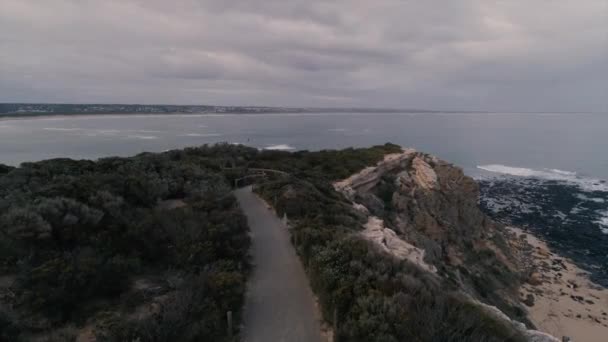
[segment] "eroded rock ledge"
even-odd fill
[[[379,249],[401,260],[408,260],[426,271],[437,275],[453,283],[475,303],[483,307],[487,312],[524,333],[531,342],[550,342],[559,341],[555,337],[535,330],[528,330],[525,324],[509,317],[502,309],[510,310],[510,316],[517,316],[516,312],[524,312],[518,300],[518,293],[520,276],[517,263],[503,236],[502,227],[486,217],[478,208],[479,191],[476,181],[464,175],[461,169],[437,158],[411,149],[404,149],[402,153],[389,154],[380,162],[333,184],[334,188],[352,202],[354,208],[368,218],[359,236],[374,243]]]
[[[367,240],[372,241],[384,251],[400,259],[406,259],[423,269],[429,272],[436,273],[437,271],[435,266],[427,264],[424,260],[425,251],[412,245],[399,237],[395,232],[389,228],[386,228],[382,219],[374,216],[369,216],[368,221],[365,225],[365,230],[360,234]]]

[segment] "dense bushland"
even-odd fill
[[[341,341],[518,341],[523,337],[472,304],[449,282],[421,270],[406,261],[398,261],[381,253],[368,243],[354,236],[365,220],[330,184],[334,180],[343,178],[381,160],[385,154],[399,152],[401,148],[390,144],[364,149],[347,149],[339,151],[300,152],[260,151],[252,148],[222,144],[126,158],[105,158],[95,162],[60,159],[24,164],[18,168],[0,166],[0,340],[17,341],[43,337],[42,341],[69,341],[88,329],[100,341],[227,341],[224,320],[226,311],[233,310],[238,321],[248,269],[247,252],[249,245],[246,222],[230,192],[229,184],[247,174],[249,168],[267,168],[285,171],[290,175],[268,174],[258,191],[282,213],[287,213],[293,225],[293,241],[308,273],[312,286],[319,298],[325,319],[336,324]],[[378,196],[388,204],[391,188],[382,188]]]
[[[261,195],[274,204],[279,214],[287,213],[292,225],[292,238],[309,276],[311,284],[321,303],[324,317],[338,327],[336,332],[342,341],[524,341],[524,337],[510,326],[494,318],[464,296],[454,283],[423,271],[406,261],[399,261],[379,251],[368,242],[356,237],[355,233],[359,230],[366,219],[353,209],[349,203],[333,190],[331,181],[345,177],[381,159],[384,153],[395,152],[390,144],[365,151],[362,155],[374,157],[365,159],[366,163],[359,163],[358,150],[350,150],[344,153],[329,151],[314,153],[294,153],[285,157],[291,161],[282,170],[293,170],[294,176],[260,185],[257,190]],[[273,156],[262,155],[256,161],[259,165],[280,167]],[[379,197],[388,201],[390,189],[381,187]],[[344,170],[334,165],[335,161],[348,166]],[[488,289],[492,284],[481,284]]]
[[[159,154],[144,154],[130,158],[105,158],[95,162],[58,159],[24,164],[17,168],[0,167],[0,275],[8,284],[0,290],[0,340],[14,341],[34,339],[39,336],[53,337],[58,327],[71,326],[60,340],[71,340],[81,327],[91,325],[99,341],[178,341],[226,340],[225,314],[230,309],[237,315],[241,307],[248,268],[247,256],[249,245],[246,222],[239,209],[224,175],[220,172],[226,145]],[[235,153],[239,148],[228,148]]]
[[[266,151],[259,153],[256,157],[250,164],[251,167],[262,167],[273,168],[288,172],[292,175],[301,178],[305,178],[308,180],[320,179],[325,180],[332,180],[345,178],[358,171],[364,168],[375,164],[383,159],[386,154],[395,153],[400,153],[402,150],[400,146],[388,143],[387,144],[375,146],[368,148],[348,148],[341,150],[324,150],[315,152],[303,151],[292,152],[276,151]]]

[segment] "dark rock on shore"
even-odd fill
[[[528,294],[524,300],[523,299],[523,303],[530,307],[534,306],[535,301],[535,297],[532,294]]]

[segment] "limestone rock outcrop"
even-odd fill
[[[386,228],[382,219],[371,215],[365,225],[365,229],[361,234],[364,238],[375,243],[384,251],[400,259],[406,259],[423,269],[429,272],[435,273],[437,270],[435,266],[427,264],[424,260],[425,251],[410,244],[399,237],[394,231],[389,228]]]
[[[381,217],[385,221],[390,223],[389,228],[395,231],[401,238],[415,246],[426,251],[425,262],[457,266],[462,265],[471,255],[468,251],[472,250],[495,255],[502,267],[514,272],[516,268],[503,245],[502,237],[498,232],[496,224],[487,218],[478,208],[479,190],[476,181],[464,175],[461,169],[437,158],[411,149],[404,149],[403,153],[387,155],[384,160],[372,167],[368,167],[344,180],[334,183],[334,188],[354,203],[360,212],[364,208],[373,215]]]
[[[526,325],[531,326],[518,297],[518,291],[522,277],[504,235],[503,227],[486,217],[478,207],[479,189],[477,183],[459,168],[436,157],[405,148],[402,153],[390,154],[374,166],[368,167],[346,179],[333,183],[334,188],[350,201],[357,212],[368,219],[359,235],[363,238],[374,243],[379,249],[399,259],[408,260],[422,269],[448,280],[474,302],[484,306],[489,313],[520,330],[530,341],[541,342],[559,341],[551,336],[535,330],[527,330]]]
[[[348,178],[334,183],[334,188],[348,197],[349,199],[353,200],[357,190],[363,192],[374,188],[385,174],[407,167],[410,161],[417,152],[413,149],[404,149],[403,153],[393,154],[389,154],[385,156],[384,160],[379,163],[375,166],[371,166],[364,169],[357,173],[352,175]]]

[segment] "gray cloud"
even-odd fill
[[[65,102],[105,102],[310,106],[357,106],[522,111],[608,111],[608,1],[604,0],[502,0],[431,0],[427,1],[399,0],[319,0],[315,1],[293,0],[238,1],[234,0],[44,0],[3,0],[0,4],[0,101]]]

